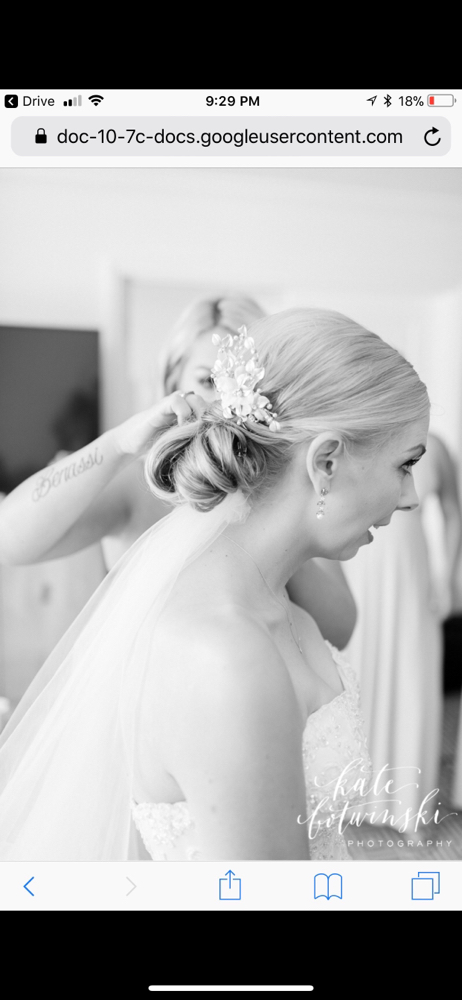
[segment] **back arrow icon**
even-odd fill
[[[431,146],[435,146],[440,143],[442,137],[438,137],[433,143],[427,136],[431,136],[440,131],[438,128],[433,127],[425,133],[424,138],[425,143]]]
[[[29,888],[28,890],[28,886],[30,883],[34,878],[33,876],[31,879],[29,879],[27,883],[23,886],[26,890],[27,892],[33,896],[34,896],[34,894]]]

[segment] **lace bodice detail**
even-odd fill
[[[372,774],[372,765],[369,757],[360,702],[359,686],[355,670],[347,663],[337,649],[325,639],[335,663],[344,688],[343,692],[309,716],[304,730],[302,747],[306,792],[307,813],[303,820],[307,827],[311,857],[316,860],[331,859],[350,859],[344,836],[339,830],[340,819],[343,814],[343,829],[352,809],[363,802]],[[132,816],[146,847],[153,860],[200,861],[201,857],[196,843],[194,825],[186,801],[172,803],[132,803]]]

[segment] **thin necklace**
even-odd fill
[[[303,651],[301,645],[301,638],[295,634],[290,616],[287,608],[276,596],[270,587],[254,559],[246,549],[229,536],[227,534],[225,537],[244,552],[251,560],[254,564],[265,585],[275,600],[283,609],[287,617],[292,636],[301,654],[303,655]]]

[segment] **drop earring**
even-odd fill
[[[325,511],[324,509],[325,505],[325,500],[321,498],[317,503],[318,510],[315,516],[319,519],[324,517]],[[322,488],[320,492],[321,497],[325,497],[328,493],[327,489]]]

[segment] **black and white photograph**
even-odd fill
[[[92,168],[2,169],[0,188],[0,861],[462,860],[462,170],[425,168]]]

